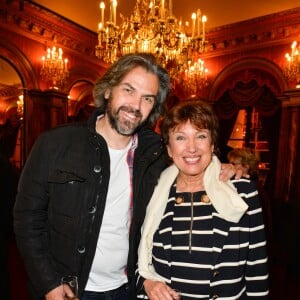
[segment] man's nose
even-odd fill
[[[139,95],[135,95],[133,98],[133,100],[131,104],[134,109],[140,111],[142,103],[142,97]]]

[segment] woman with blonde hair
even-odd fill
[[[228,153],[227,156],[229,163],[233,164],[236,168],[238,168],[242,167],[244,177],[248,177],[250,175],[251,178],[257,178],[258,174],[257,173],[258,164],[258,160],[253,152],[250,148],[235,148]]]

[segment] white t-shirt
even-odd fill
[[[111,171],[107,197],[100,233],[98,240],[96,251],[88,281],[84,290],[100,292],[111,290],[117,288],[128,281],[125,273],[125,269],[127,265],[129,242],[130,210],[130,191],[131,193],[129,168],[127,162],[127,153],[131,146],[131,141],[125,149],[117,150],[109,148],[110,160],[110,167]]]

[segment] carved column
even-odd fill
[[[284,93],[286,97],[282,102],[282,109],[279,144],[278,159],[276,174],[276,178],[274,194],[274,198],[279,201],[288,202],[300,208],[300,190],[298,186],[299,185],[300,171],[299,164],[300,166],[300,159],[299,154],[300,148],[299,144],[300,140],[300,89],[289,90]]]
[[[67,123],[67,110],[68,108],[67,103],[68,99],[67,94],[61,92],[56,90],[48,90],[44,91],[36,90],[30,90],[25,94],[24,105],[24,126],[25,160],[28,155],[33,144],[38,136],[43,132],[48,130],[61,124]]]

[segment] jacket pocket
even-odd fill
[[[87,202],[86,201],[89,197],[89,193],[90,181],[81,174],[76,173],[71,171],[64,171],[60,170],[55,170],[49,175],[48,180],[48,189],[50,202],[49,203],[49,210],[55,214],[60,214],[72,218],[77,218],[80,213],[84,209],[83,205]]]
[[[84,175],[78,174],[72,171],[56,170],[55,170],[49,175],[48,182],[51,183],[64,183],[76,181],[82,182],[86,179]]]

